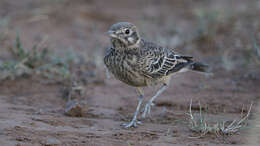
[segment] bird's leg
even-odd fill
[[[138,114],[143,101],[143,97],[144,97],[142,89],[138,88],[137,88],[140,94],[139,97],[138,101],[139,99],[138,104],[136,110],[132,119],[130,123],[122,124],[126,127],[124,128],[137,127],[137,124],[141,124],[141,122],[139,121],[137,121],[137,116]]]
[[[148,102],[145,106],[144,109],[142,116],[142,118],[145,118],[147,114],[148,115],[149,115],[151,111],[151,106],[155,105],[154,104],[153,102],[166,88],[167,90],[167,84],[163,84],[163,85],[157,92]]]

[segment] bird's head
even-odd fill
[[[136,26],[128,22],[118,22],[120,23],[113,24],[110,28],[107,33],[110,37],[113,44],[113,45],[117,45],[117,46],[121,44],[121,46],[123,45],[125,47],[133,47],[137,45],[139,43],[140,39]],[[117,43],[119,44],[114,44]]]

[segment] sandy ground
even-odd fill
[[[259,141],[260,136],[257,128],[252,128],[256,131],[250,132],[250,128],[258,125],[254,120],[257,113],[257,102],[260,98],[260,71],[255,64],[251,63],[247,66],[239,66],[241,62],[223,65],[226,60],[219,56],[225,54],[223,47],[232,50],[227,53],[241,53],[241,48],[252,46],[249,37],[243,33],[252,27],[242,27],[247,24],[247,20],[259,20],[255,13],[260,11],[260,3],[256,1],[236,3],[232,1],[203,1],[199,2],[165,1],[160,2],[154,1],[126,2],[114,1],[108,2],[104,1],[80,0],[76,2],[62,1],[43,1],[19,0],[14,1],[2,0],[0,4],[0,13],[3,22],[7,20],[9,24],[1,23],[1,32],[5,37],[1,39],[1,49],[11,45],[18,30],[25,47],[29,48],[34,44],[46,39],[44,44],[55,51],[62,53],[69,48],[76,52],[81,53],[95,64],[96,79],[101,81],[100,83],[92,82],[82,85],[85,91],[83,95],[77,99],[82,105],[82,117],[69,117],[64,114],[67,102],[63,94],[64,84],[45,82],[47,79],[37,76],[22,78],[0,82],[0,145],[7,146],[17,145],[21,146],[36,145],[44,145],[48,146],[63,145],[112,146],[138,146],[142,145],[165,146],[194,146],[245,145],[253,141],[249,137],[250,133]],[[137,128],[125,129],[120,124],[130,121],[137,104],[138,99],[133,87],[126,86],[114,78],[106,79],[102,61],[104,49],[109,42],[104,33],[110,25],[118,21],[130,21],[138,25],[142,35],[148,39],[158,42],[169,47],[177,47],[179,52],[189,54],[209,63],[213,68],[214,76],[210,76],[189,72],[174,76],[168,89],[155,101],[156,105],[152,109],[152,115],[146,119],[141,119],[143,124]],[[253,108],[248,127],[243,128],[237,133],[231,135],[219,136],[211,133],[196,139],[200,134],[193,132],[189,129],[189,118],[187,114],[191,98],[193,102],[192,109],[195,113],[199,111],[199,102],[203,107],[207,107],[207,120],[211,123],[223,121],[231,121],[241,116],[240,115],[243,108],[245,113],[253,101]],[[223,22],[217,32],[215,41],[202,39],[198,40],[194,39],[194,29],[198,29],[199,22],[196,13],[199,9],[220,9],[232,16],[232,20]],[[147,100],[154,95],[159,86],[145,89],[145,99]],[[1,50],[0,59],[10,58],[8,52]],[[260,24],[252,21],[253,29],[260,30]],[[239,55],[229,56],[235,61],[243,59]],[[238,22],[235,24],[228,24],[234,21]],[[229,16],[224,15],[224,20]],[[225,8],[232,6],[230,10]],[[228,33],[232,27],[232,33]]]

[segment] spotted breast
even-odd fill
[[[143,86],[147,86],[146,79],[146,77],[142,75],[142,74],[139,70],[138,61],[140,57],[139,49],[123,50],[117,50],[113,48],[109,48],[104,58],[104,62],[108,69],[116,78],[125,83],[129,85],[139,87]]]

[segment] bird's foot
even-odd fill
[[[142,122],[137,120],[133,120],[129,123],[125,123],[121,125],[125,127],[123,128],[129,128],[134,127],[134,128],[138,127],[138,125],[142,124]]]
[[[144,117],[145,119],[146,115],[150,115],[151,111],[151,106],[154,106],[154,103],[149,101],[145,106],[142,116],[143,119]]]

